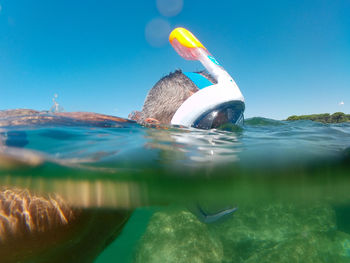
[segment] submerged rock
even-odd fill
[[[341,263],[345,263],[350,262],[350,235],[340,232],[334,231],[330,233],[313,233],[306,236],[298,236],[285,241],[269,249],[264,250],[251,256],[245,263],[257,263],[255,262],[263,263],[278,262],[282,263],[295,262],[317,262],[324,263],[328,262]]]
[[[142,239],[135,258],[135,262],[140,263],[145,263],[149,262],[156,263],[168,263],[172,262],[177,263],[186,263],[191,262],[195,263],[208,262],[214,263],[217,262],[222,262],[223,254],[222,246],[220,241],[209,233],[207,225],[201,222],[191,213],[187,211],[177,211],[156,212],[152,217],[145,233]]]
[[[222,242],[224,251],[224,257],[223,262],[244,262],[253,255],[260,252],[274,247],[279,244],[296,236],[310,236],[314,233],[327,232],[335,229],[335,217],[334,212],[330,206],[324,205],[317,205],[299,206],[292,204],[273,203],[275,204],[254,205],[240,206],[238,211],[228,220],[220,224],[215,224],[210,226],[211,232],[219,237]],[[274,263],[280,261],[270,261]]]
[[[210,224],[205,224],[201,222],[191,213],[187,211],[167,211],[155,213],[151,220],[141,241],[135,257],[135,262],[239,262],[326,262],[321,260],[330,259],[327,262],[350,262],[350,258],[346,258],[350,253],[350,240],[347,234],[336,231],[336,227],[334,210],[329,206],[324,204],[302,205],[279,203],[259,205],[241,205],[238,211],[225,220]]]

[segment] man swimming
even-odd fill
[[[233,79],[192,33],[183,28],[176,28],[171,33],[169,37],[170,42],[179,55],[188,60],[196,60],[200,61],[207,71],[194,73],[177,71],[163,78],[151,89],[146,98],[143,108],[141,112],[136,112],[128,117],[143,123],[149,122],[175,125],[205,129],[217,128],[227,123],[234,124],[241,124],[243,121],[243,114],[245,107],[243,95]]]

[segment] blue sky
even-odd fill
[[[341,111],[350,113],[350,0],[280,1],[266,1],[256,0],[240,1],[230,0],[208,1],[191,0],[126,1],[16,0],[0,0],[0,109],[25,108],[48,110],[52,105],[53,94],[58,94],[58,101],[66,111],[89,111],[126,117],[131,110],[140,110],[147,92],[161,77],[178,68],[188,71],[203,69],[199,62],[185,61],[175,52],[167,41],[168,32],[179,25],[192,31],[233,77],[239,86],[246,99],[246,117],[259,116],[282,119],[290,115]]]

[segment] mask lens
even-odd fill
[[[230,102],[220,106],[204,114],[194,123],[193,127],[203,129],[210,129],[219,128],[223,125],[228,124],[240,125],[243,123],[243,119],[244,103],[242,102]]]

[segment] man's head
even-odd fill
[[[177,70],[164,77],[157,82],[149,92],[147,95],[141,112],[134,112],[128,116],[140,123],[152,123],[170,124],[172,118],[179,107],[193,94],[199,90],[197,86],[185,75],[183,74],[181,70]],[[206,72],[203,71],[199,73],[213,83],[217,82]]]

